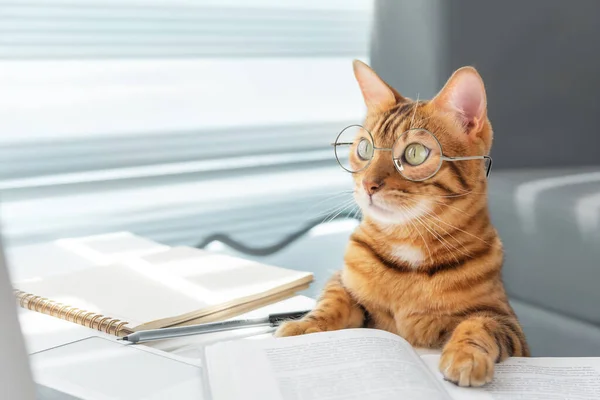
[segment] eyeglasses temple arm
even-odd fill
[[[454,157],[442,156],[441,158],[446,161],[460,161],[467,160],[484,159],[489,156],[474,156],[458,157]]]
[[[441,158],[446,161],[450,161],[452,162],[457,161],[468,160],[483,159],[488,161],[488,163],[486,171],[486,178],[489,177],[491,171],[493,159],[489,156],[485,155],[483,156],[476,156],[458,157],[454,157],[442,156]]]
[[[486,178],[488,178],[490,174],[492,166],[493,161],[491,157],[489,156],[484,156],[484,160],[485,158],[488,162],[488,164],[486,172]]]

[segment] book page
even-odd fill
[[[398,336],[383,331],[368,329],[351,329],[278,339],[252,340],[219,343],[206,349],[208,373],[213,400],[221,400],[237,398],[251,400],[342,400],[378,400],[399,399],[446,400],[450,399],[408,343]]]
[[[443,381],[443,375],[438,371],[439,355],[427,355],[422,357],[423,361],[443,384],[447,391],[456,400],[516,400],[520,399],[535,400],[561,400],[565,399],[580,400],[595,400],[600,399],[600,358],[511,358],[500,364],[496,364],[494,378],[491,383],[481,388],[461,388],[449,382]]]

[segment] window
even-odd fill
[[[32,0],[5,2],[1,7],[0,34],[0,197],[2,201],[3,231],[10,245],[22,245],[64,237],[127,230],[170,244],[195,244],[213,233],[225,233],[257,245],[273,242],[321,214],[318,201],[347,187],[349,177],[338,171],[329,144],[341,127],[361,119],[364,107],[351,72],[351,59],[367,59],[372,1],[269,0],[157,1]]]

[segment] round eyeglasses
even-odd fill
[[[368,167],[373,158],[375,150],[390,151],[392,155],[392,161],[397,171],[405,178],[412,181],[424,181],[434,176],[440,169],[443,161],[486,160],[486,178],[490,174],[492,163],[492,158],[486,155],[480,156],[450,157],[443,154],[441,145],[435,136],[428,130],[421,128],[412,128],[402,133],[396,140],[391,148],[380,148],[375,146],[373,137],[369,131],[360,125],[350,125],[339,133],[333,144],[336,158],[340,166],[345,170],[352,173],[360,172]]]

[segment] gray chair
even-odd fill
[[[600,1],[584,0],[573,3],[556,0],[507,1],[499,2],[471,0],[376,0],[371,63],[384,79],[410,97],[431,98],[455,69],[463,65],[475,65],[486,82],[490,117],[495,131],[494,166],[490,180],[490,206],[493,220],[505,245],[506,256],[503,278],[512,303],[524,327],[534,356],[600,356],[600,140],[597,96],[600,91],[600,56],[598,52],[600,29],[596,16],[600,14]]]
[[[600,219],[600,167],[595,168],[525,169],[510,171],[498,171],[491,176],[489,197],[492,219],[505,245],[505,260],[503,275],[506,288],[530,342],[534,355],[545,356],[600,356]]]

